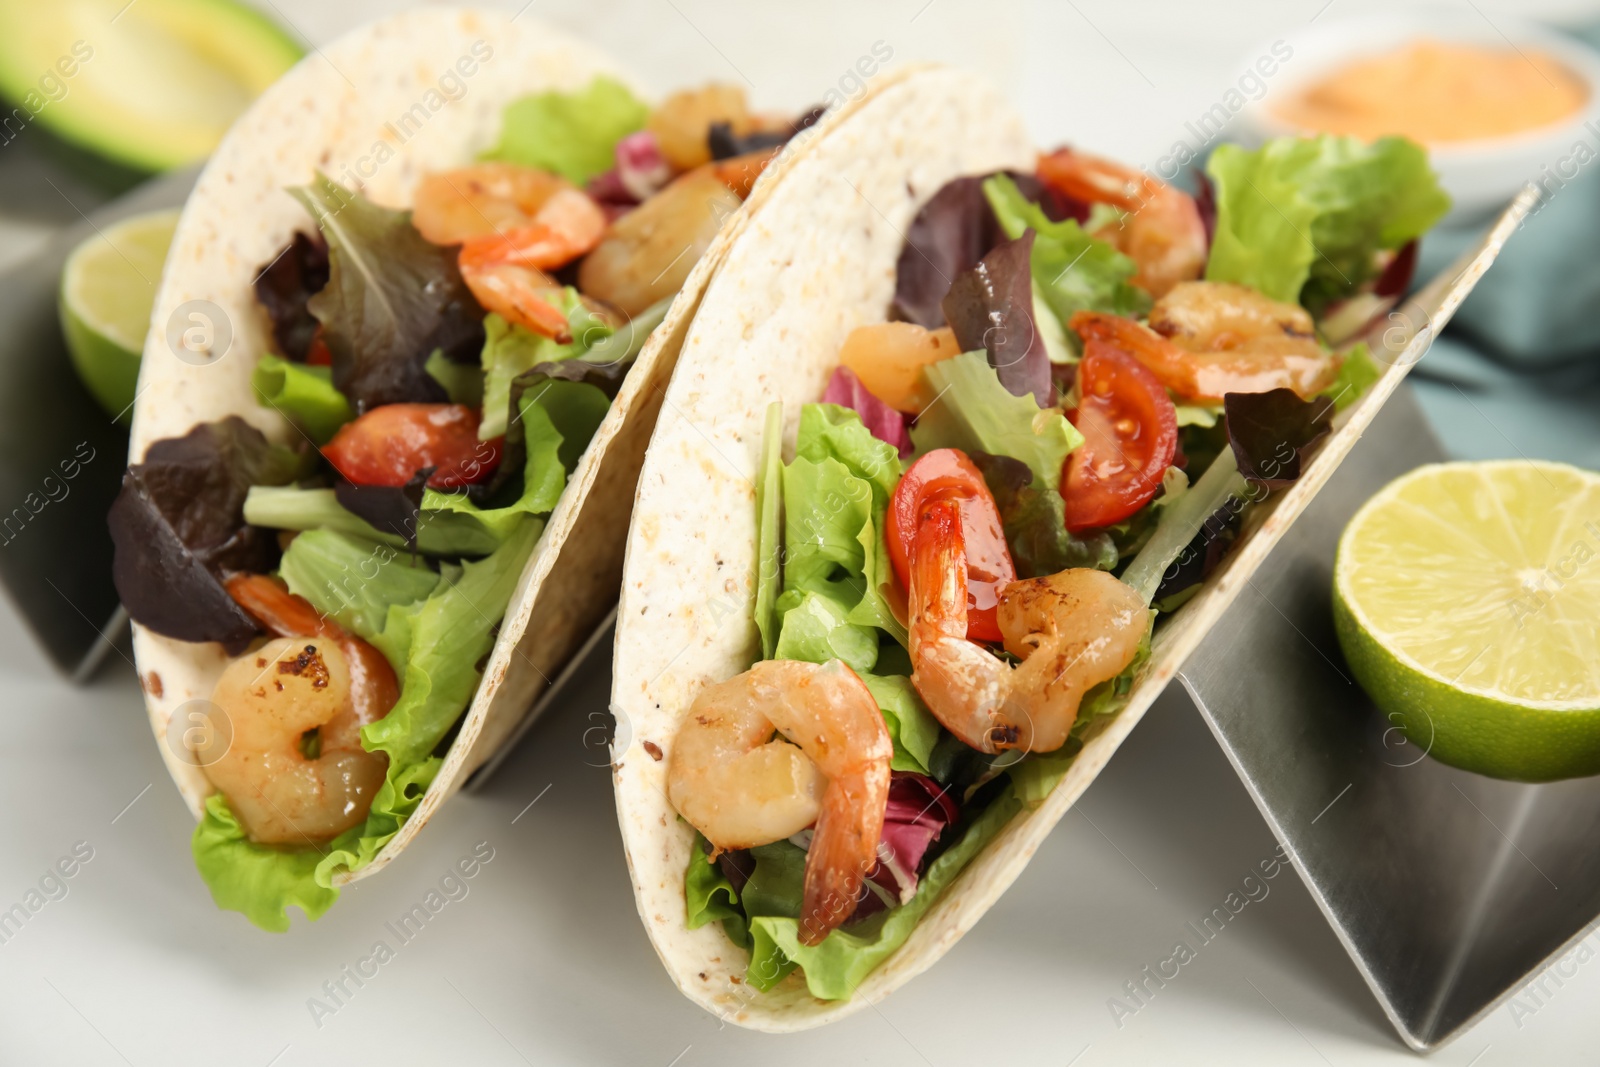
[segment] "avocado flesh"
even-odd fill
[[[0,115],[0,145],[25,134],[28,125],[40,124],[64,139],[141,170],[166,170],[207,156],[245,107],[304,54],[299,44],[264,16],[231,0],[59,0],[49,3],[0,4],[0,96],[6,100]]]

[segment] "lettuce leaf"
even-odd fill
[[[485,159],[499,160],[546,169],[580,184],[614,167],[616,144],[624,137],[643,128],[650,109],[617,80],[602,75],[577,92],[546,91],[519,98],[505,108],[498,143],[483,155]]]
[[[1064,527],[1064,504],[1060,492],[1037,487],[1035,473],[1020,460],[973,450],[969,456],[982,473],[996,503],[1019,578],[1047,576],[1069,568],[1090,567],[1109,571],[1115,568],[1120,557],[1111,536],[1102,530],[1076,537]]]
[[[866,920],[849,930],[836,929],[817,946],[802,945],[799,938],[798,899],[787,913],[758,910],[747,885],[744,897],[752,939],[750,984],[764,990],[776,984],[776,979],[758,984],[757,964],[770,973],[774,956],[803,968],[806,985],[813,996],[833,1000],[849,998],[864,978],[907,940],[914,928],[983,847],[988,844],[1022,805],[1009,785],[966,826],[954,843],[930,864],[910,902]],[[787,845],[800,857],[802,868],[805,853],[793,845]]]
[[[1316,313],[1335,298],[1349,294],[1378,274],[1373,254],[1382,249],[1396,249],[1421,235],[1448,212],[1451,200],[1441,188],[1422,147],[1401,137],[1385,137],[1369,144],[1352,137],[1323,135],[1311,138],[1289,137],[1275,139],[1252,151],[1227,143],[1216,148],[1205,167],[1215,189],[1217,221],[1205,278],[1248,285],[1278,300],[1302,303]]]
[[[273,529],[303,531],[325,529],[401,548],[407,547],[404,536],[378,529],[340,504],[333,488],[251,486],[243,506],[243,516],[251,525]],[[417,531],[417,549],[426,554],[438,556],[482,556],[493,552],[500,542],[496,534],[470,515],[436,512],[424,514]]]
[[[411,224],[409,212],[387,209],[317,173],[312,184],[290,190],[315,219],[329,247],[330,275],[329,284],[307,302],[332,357],[332,384],[361,412],[388,403],[442,401],[445,391],[424,367],[435,348],[452,349],[481,330],[481,311],[459,274],[455,249],[430,244]]]
[[[1107,243],[1092,237],[1074,220],[1051,221],[1041,206],[1025,197],[1011,178],[1001,173],[984,180],[983,190],[1006,235],[1015,239],[1031,228],[1038,235],[1031,256],[1032,274],[1048,306],[1060,323],[1066,323],[1077,310],[1100,311],[1140,318],[1151,306],[1150,294],[1129,282],[1138,269],[1136,262]],[[1076,343],[1074,334],[1067,343]]]
[[[1084,440],[1059,409],[1040,409],[1029,397],[1014,397],[1002,386],[982,351],[970,352],[926,366],[924,374],[938,399],[923,412],[910,431],[919,453],[946,447],[1012,457],[1027,464],[1034,474],[1034,485],[1058,494],[1064,458]]]
[[[583,304],[577,291],[569,286],[561,290],[560,309],[566,315],[573,340],[564,344],[508,322],[496,313],[484,318],[485,340],[481,356],[483,379],[482,411],[479,432],[480,441],[505,435],[511,414],[512,383],[520,376],[543,364],[564,362],[581,356],[614,334],[611,327],[600,320]]]
[[[767,408],[757,489],[758,541],[757,580],[754,610],[755,621],[762,640],[762,659],[772,659],[778,635],[779,621],[776,606],[780,574],[782,494],[782,446],[783,410],[781,401],[775,401]]]
[[[966,350],[983,349],[1005,390],[1017,396],[1032,396],[1040,408],[1053,406],[1055,393],[1050,356],[1034,312],[1034,282],[1030,256],[1037,235],[1027,230],[1020,237],[1004,241],[986,254],[974,268],[955,276],[941,306],[959,345]]]
[[[426,599],[440,584],[441,575],[392,546],[326,529],[313,529],[298,535],[285,551],[278,570],[291,592],[307,599],[349,631],[371,643],[382,633],[391,606],[405,605]]]
[[[325,444],[342,425],[355,417],[347,398],[331,384],[331,368],[292,362],[271,353],[263,355],[252,372],[251,386],[259,402],[284,414],[318,445]]]
[[[1382,375],[1384,369],[1373,357],[1367,344],[1361,341],[1343,355],[1339,370],[1334,381],[1322,395],[1332,401],[1335,411],[1342,411],[1357,402]]]
[[[128,466],[106,520],[114,546],[113,579],[123,605],[134,619],[158,633],[186,641],[218,641],[237,655],[260,630],[258,622],[239,608],[220,581],[228,571],[269,572],[280,555],[276,537],[254,526],[246,513],[250,489],[261,484],[281,485],[304,475],[307,456],[269,442],[260,432],[235,415],[216,422],[198,424],[183,436],[152,442],[142,461]]]
[[[873,695],[884,717],[894,748],[891,769],[927,774],[933,749],[939,739],[941,728],[916,691],[908,677],[898,675],[864,674],[861,678]]]
[[[686,915],[687,928],[693,930],[714,921],[720,921],[731,940],[742,946],[748,944],[748,926],[737,891],[709,854],[706,839],[697,833],[685,881]]]
[[[322,915],[339,896],[332,879],[338,871],[364,868],[413,814],[443,761],[432,753],[469,704],[481,677],[477,666],[493,645],[495,630],[537,540],[542,524],[528,517],[489,558],[446,571],[433,595],[408,605],[390,604],[382,632],[372,641],[394,663],[403,663],[401,697],[387,716],[362,728],[363,745],[370,751],[385,751],[391,758],[385,782],[377,793],[365,823],[336,837],[325,852],[308,849],[270,849],[250,842],[220,794],[210,797],[191,843],[197,866],[219,907],[240,911],[263,929],[282,931],[289,927],[288,906],[300,907],[312,920]],[[333,615],[347,608],[342,596],[313,584],[302,591],[317,610]]]
[[[778,598],[781,626],[772,659],[795,660],[821,664],[836,659],[841,660],[859,675],[866,675],[875,666],[879,651],[877,635],[871,627],[851,624],[848,620],[849,605],[828,594],[790,589]]]
[[[206,798],[203,815],[190,844],[197,867],[219,908],[243,913],[256,927],[272,932],[286,932],[290,924],[287,907],[299,907],[310,920],[318,919],[338,900],[340,890],[319,884],[314,874],[323,854],[310,850],[286,850],[251,842],[220,792]]]

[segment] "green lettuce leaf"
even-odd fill
[[[726,933],[735,944],[746,946],[749,940],[748,926],[737,892],[718,866],[709,856],[706,839],[697,833],[685,881],[686,923],[688,929],[695,929],[714,921],[722,922]]]
[[[748,885],[744,897],[752,939],[751,971],[753,975],[759,959],[765,973],[772,971],[775,957],[803,968],[806,985],[813,996],[833,1000],[849,998],[864,978],[907,940],[915,926],[983,847],[989,842],[1022,806],[1009,785],[963,830],[960,837],[928,866],[910,903],[875,916],[851,930],[834,930],[816,947],[799,943],[798,898],[787,911],[761,910],[752,901]],[[751,975],[746,980],[764,991],[777,981],[760,984]],[[789,844],[799,856],[803,868],[804,852]]]
[[[1138,269],[1135,261],[1105,242],[1089,236],[1075,220],[1051,221],[1039,205],[1026,199],[1009,176],[998,173],[984,181],[983,188],[993,212],[1008,237],[1015,240],[1030,228],[1037,234],[1030,262],[1037,289],[1057,319],[1056,331],[1078,310],[1100,311],[1141,318],[1151,305],[1149,293],[1129,282]],[[1047,346],[1056,339],[1046,335]]]
[[[355,417],[347,398],[331,384],[331,368],[292,362],[274,354],[268,353],[262,356],[252,373],[251,386],[260,403],[285,415],[318,445],[326,443],[342,425]]]
[[[210,797],[192,841],[197,867],[219,907],[241,911],[261,928],[281,931],[288,927],[287,907],[297,906],[315,920],[338,898],[334,874],[365,867],[414,812],[443,761],[431,753],[467,707],[481,678],[477,666],[493,645],[494,632],[537,540],[541,523],[529,517],[488,559],[447,569],[434,594],[408,605],[390,604],[383,629],[372,642],[394,663],[404,663],[399,701],[384,718],[362,729],[363,745],[370,751],[385,751],[390,757],[387,775],[364,824],[339,835],[325,851],[306,849],[270,849],[250,842],[220,794]],[[312,605],[331,614],[344,608],[343,600],[313,585],[307,589]]]
[[[338,503],[333,488],[251,486],[243,506],[244,518],[252,525],[276,529],[302,531],[325,529],[401,548],[405,547],[405,539],[387,531],[380,531]],[[437,511],[424,514],[418,525],[417,549],[425,554],[447,556],[482,556],[494,552],[501,539],[472,516]]]
[[[1342,411],[1360,399],[1365,393],[1382,375],[1384,369],[1372,356],[1367,343],[1361,342],[1344,354],[1338,373],[1334,381],[1322,395],[1332,400],[1336,411]]]
[[[425,372],[443,387],[450,401],[476,409],[482,409],[485,380],[480,365],[458,363],[447,358],[441,350],[436,348],[425,363]]]
[[[323,528],[305,531],[293,540],[282,556],[278,572],[291,592],[308,600],[317,610],[369,643],[379,639],[391,608],[425,600],[440,584],[441,574],[414,560],[403,549]],[[397,672],[404,665],[396,662]]]
[[[758,540],[757,575],[754,616],[762,642],[762,659],[772,659],[777,642],[779,621],[776,605],[780,575],[782,494],[782,401],[775,401],[767,408],[757,489]]]
[[[1278,300],[1302,303],[1316,313],[1334,299],[1350,293],[1377,273],[1373,254],[1381,249],[1396,249],[1421,235],[1448,211],[1451,200],[1441,188],[1422,147],[1401,137],[1385,137],[1369,144],[1352,137],[1323,135],[1312,138],[1283,137],[1252,151],[1227,143],[1213,151],[1206,168],[1216,190],[1217,222],[1206,274],[1208,280],[1246,284]]]
[[[339,890],[319,884],[314,875],[323,855],[313,850],[286,850],[251,842],[220,792],[206,798],[204,813],[190,844],[198,870],[219,908],[241,912],[257,927],[272,932],[286,932],[290,924],[287,907],[299,907],[311,921],[319,918],[338,900]]]
[[[1014,397],[1001,384],[982,351],[974,351],[932,364],[923,371],[937,399],[920,416],[909,432],[919,453],[947,447],[1011,457],[1027,464],[1034,474],[1033,485],[1059,494],[1063,463],[1067,455],[1084,440],[1059,409],[1040,409],[1030,397]]]
[[[484,318],[485,342],[481,357],[483,384],[479,440],[488,440],[505,434],[510,413],[510,397],[514,380],[540,364],[561,362],[585,355],[591,346],[611,338],[613,331],[583,304],[577,290],[567,286],[561,291],[560,308],[566,316],[574,339],[570,344],[563,344],[511,323],[494,313]]]
[[[849,624],[847,605],[826,594],[790,589],[777,599],[782,623],[772,659],[797,660],[820,664],[836,659],[841,660],[859,675],[864,675],[874,667],[878,654],[878,638],[874,628]]]
[[[614,166],[616,145],[624,136],[642,129],[649,115],[649,108],[618,81],[609,77],[597,77],[584,89],[574,92],[546,91],[519,98],[505,108],[499,142],[484,157],[550,170],[580,185]]]
[[[863,674],[862,679],[872,693],[884,717],[894,748],[891,769],[928,774],[932,752],[939,739],[941,727],[918,695],[909,678],[897,675]]]

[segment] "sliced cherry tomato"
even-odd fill
[[[1177,444],[1176,414],[1173,402],[1157,377],[1136,359],[1103,340],[1088,340],[1076,377],[1080,398],[1079,407],[1067,415],[1086,440],[1067,458],[1061,486],[1067,529],[1073,531],[1112,525],[1134,514],[1156,495],[1167,467],[1173,463]]]
[[[952,499],[959,501],[968,562],[968,638],[975,640],[997,642],[1002,640],[996,617],[999,589],[1016,579],[1016,570],[1004,537],[999,511],[980,471],[964,453],[955,449],[940,449],[925,454],[908,469],[893,493],[887,516],[886,539],[891,560],[901,585],[909,589],[911,548],[926,507],[934,501]]]
[[[426,484],[437,489],[458,488],[488,479],[499,462],[503,437],[481,442],[478,438],[479,416],[475,410],[460,404],[397,403],[377,407],[344,425],[322,449],[322,453],[341,475],[354,484],[374,486],[404,486],[421,468],[436,468]]]

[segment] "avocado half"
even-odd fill
[[[64,139],[132,167],[152,171],[177,167],[208,155],[244,107],[305,54],[301,44],[262,14],[234,0],[78,0],[72,3],[0,3],[0,146],[26,133],[27,126],[38,123]]]

